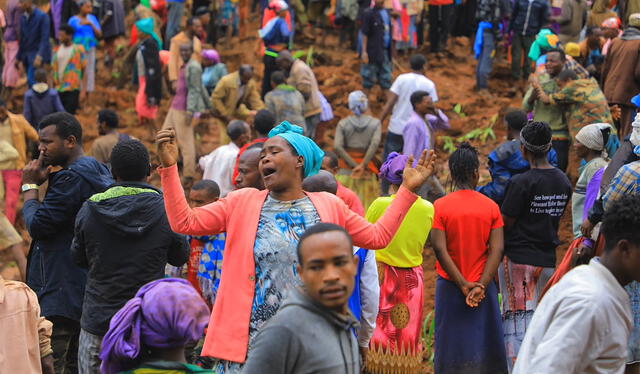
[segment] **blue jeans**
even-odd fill
[[[483,46],[482,51],[480,57],[478,61],[477,70],[477,89],[488,89],[488,77],[492,70],[493,64],[493,53],[495,49],[495,37],[493,31],[488,30],[483,33]]]
[[[184,13],[184,2],[177,2],[170,1],[168,4],[168,16],[164,44],[165,49],[168,50],[170,46],[171,40],[175,35],[179,33],[181,26],[182,20]]]
[[[384,163],[390,153],[395,152],[401,153],[404,145],[403,136],[388,131],[384,147],[384,151],[383,158],[382,162]],[[381,178],[381,189],[382,195],[388,195],[390,184],[385,178]]]

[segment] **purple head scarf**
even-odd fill
[[[202,57],[214,63],[220,63],[220,57],[218,52],[214,49],[208,49],[202,51]]]
[[[384,178],[391,183],[395,185],[401,185],[403,178],[403,172],[406,165],[409,159],[409,157],[396,152],[391,152],[380,169],[380,177]]]
[[[110,323],[110,327],[102,342],[102,351],[99,357],[102,361],[101,372],[105,374],[113,374],[132,369],[140,355],[144,346],[160,348],[172,348],[184,346],[186,343],[196,341],[202,337],[209,318],[209,309],[197,292],[186,280],[174,278],[165,278],[145,284],[130,301],[114,315]]]

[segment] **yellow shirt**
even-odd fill
[[[431,203],[419,197],[414,203],[407,214],[396,234],[388,246],[384,249],[376,251],[376,260],[391,266],[403,268],[409,268],[420,266],[423,261],[423,249],[432,226],[434,217],[434,208]],[[388,197],[379,197],[369,207],[366,214],[366,219],[370,222],[375,223],[386,211],[395,197],[395,195]]]

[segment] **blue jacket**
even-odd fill
[[[63,106],[57,90],[50,88],[48,90],[42,93],[38,93],[31,89],[26,92],[24,98],[24,107],[23,112],[24,116],[31,125],[36,128],[41,119],[47,115],[57,112],[64,112],[65,110]]]
[[[493,180],[486,185],[478,187],[478,191],[492,199],[500,206],[504,198],[506,188],[511,178],[516,175],[526,172],[530,169],[529,163],[524,159],[520,150],[520,140],[512,140],[501,145],[489,155],[489,170]],[[557,167],[557,153],[552,147],[547,157],[552,165]]]
[[[551,8],[547,0],[514,0],[509,30],[514,32],[516,34],[524,36],[534,36],[538,34],[542,27],[546,25],[550,16]]]
[[[35,199],[24,202],[23,213],[27,228],[33,240],[29,258],[27,283],[37,294],[43,316],[61,316],[80,321],[87,271],[77,266],[72,258],[70,249],[74,233],[74,227],[76,216],[85,200],[94,194],[103,191],[114,182],[107,167],[91,157],[82,157],[63,170],[50,174],[46,196],[42,202]]]
[[[26,11],[22,16],[20,20],[20,32],[19,49],[17,57],[18,61],[32,63],[37,55],[41,56],[43,63],[50,63],[52,55],[51,45],[49,40],[50,34],[50,23],[48,15],[36,7],[32,14],[28,17]]]

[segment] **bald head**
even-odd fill
[[[337,181],[332,173],[325,170],[320,170],[318,174],[308,177],[304,179],[302,184],[303,190],[310,192],[327,192],[331,193],[335,195],[337,193],[338,185]]]
[[[265,189],[258,167],[260,155],[262,148],[262,144],[258,142],[258,146],[252,146],[250,147],[242,153],[239,159],[238,174],[236,178],[236,184],[237,188],[255,188],[261,190]]]

